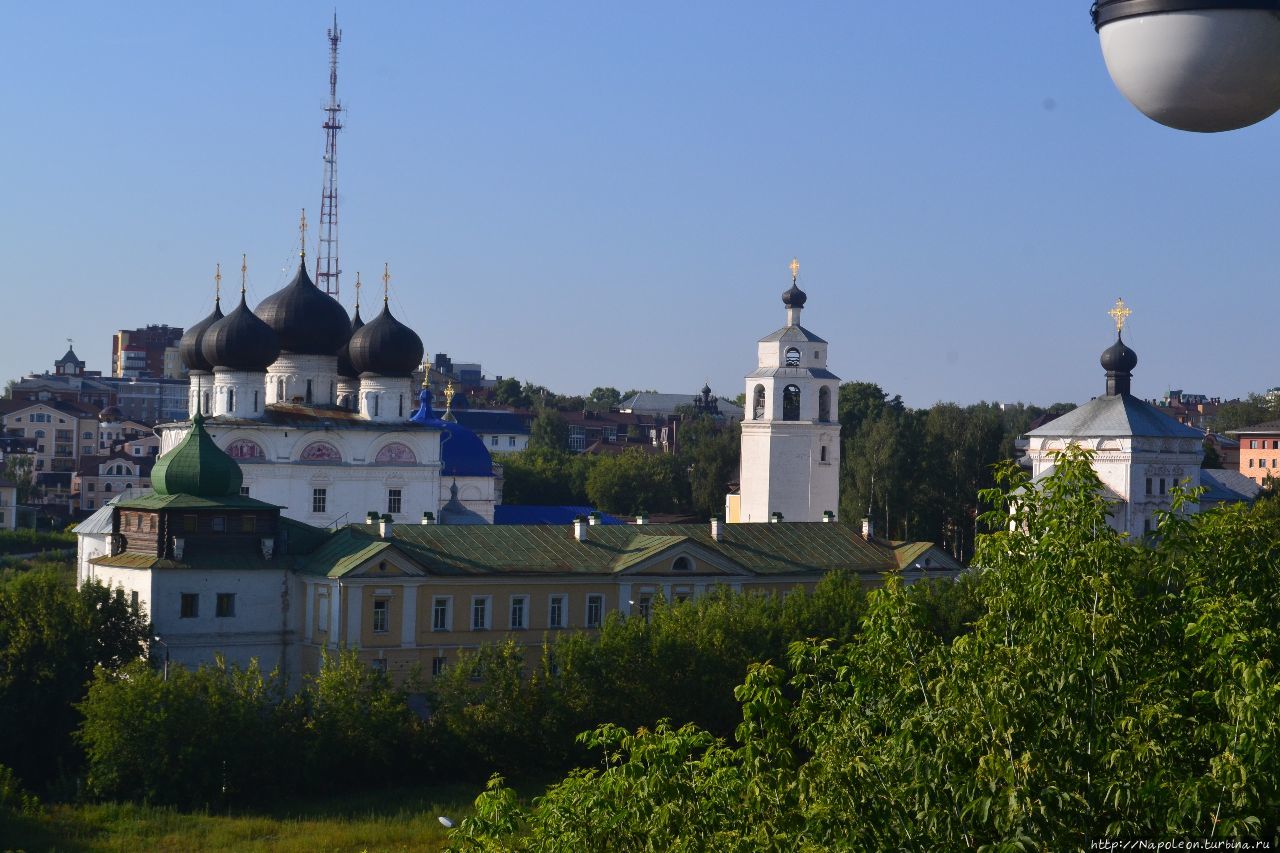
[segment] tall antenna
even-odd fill
[[[330,45],[330,100],[325,108],[326,118],[324,125],[326,140],[324,157],[325,173],[320,218],[318,229],[318,246],[316,258],[316,282],[318,287],[331,296],[338,298],[340,273],[338,235],[338,196],[336,186],[337,157],[336,153],[338,132],[343,126],[340,117],[342,110],[336,94],[338,57],[338,49],[342,33],[338,28],[335,10],[332,28],[327,31]]]

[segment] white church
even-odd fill
[[[216,444],[239,463],[244,474],[240,493],[285,508],[290,517],[321,528],[362,521],[370,511],[413,523],[425,518],[451,523],[493,523],[494,506],[501,502],[501,485],[487,448],[477,436],[454,422],[447,410],[441,418],[432,411],[429,391],[416,391],[413,378],[425,351],[419,335],[392,316],[385,291],[381,312],[367,324],[360,318],[358,296],[354,317],[313,283],[307,272],[304,249],[294,280],[251,310],[246,303],[243,280],[239,304],[224,317],[218,297],[211,314],[187,330],[180,342],[180,354],[190,373],[190,412],[206,417],[206,428]],[[179,445],[192,427],[188,421],[158,425],[162,455]]]

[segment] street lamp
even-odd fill
[[[1245,127],[1265,119],[1280,109],[1280,0],[1095,0],[1090,10],[1107,68],[1115,85],[1130,102],[1149,118],[1175,129],[1200,132],[1219,132]]]
[[[153,640],[163,646],[164,650],[163,679],[167,683],[169,669],[170,657],[169,647],[162,639],[160,635],[154,635]]]

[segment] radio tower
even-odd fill
[[[338,233],[338,196],[336,186],[336,152],[338,131],[343,127],[340,116],[342,109],[336,95],[338,51],[341,36],[335,11],[332,28],[327,31],[330,45],[330,100],[325,108],[326,118],[324,125],[326,140],[324,157],[325,173],[318,233],[318,250],[316,256],[316,282],[319,288],[336,299],[339,294],[339,279],[340,275]]]

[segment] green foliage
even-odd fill
[[[12,769],[0,764],[0,821],[6,814],[15,815],[32,816],[38,814],[40,810],[40,804],[39,799],[24,788],[21,781]]]
[[[621,392],[612,387],[596,387],[589,394],[585,402],[587,410],[596,411],[609,411],[617,408],[623,399]]]
[[[3,470],[3,478],[14,484],[16,488],[16,499],[18,504],[26,504],[36,493],[36,488],[34,484],[34,466],[33,457],[29,454],[11,454],[4,459]]]
[[[560,505],[582,505],[588,503],[586,482],[591,468],[598,459],[593,456],[531,447],[525,450],[504,455],[502,460],[504,475],[503,504]]]
[[[541,408],[532,422],[528,447],[534,451],[557,452],[568,452],[569,429],[568,424],[564,417],[554,409]]]
[[[547,640],[539,656],[529,656],[515,643],[486,646],[448,670],[430,686],[430,739],[449,773],[483,775],[493,771],[521,778],[550,771],[560,772],[588,758],[574,736],[606,722],[630,728],[655,725],[664,717],[693,722],[717,735],[730,736],[740,718],[734,691],[755,661],[782,659],[790,642],[810,637],[850,638],[857,631],[866,596],[857,580],[837,573],[821,581],[811,593],[783,597],[716,590],[696,600],[673,604],[657,601],[648,620],[611,615],[597,635],[568,631]]]
[[[687,495],[686,506],[702,518],[707,519],[714,515],[724,516],[728,483],[738,480],[740,453],[740,425],[736,421],[722,427],[718,425],[712,417],[706,415],[684,420],[679,426],[677,460],[674,472]]]
[[[591,504],[608,512],[624,515],[633,515],[643,510],[655,512],[671,512],[679,509],[675,470],[676,462],[673,456],[648,453],[636,448],[629,448],[620,454],[600,456],[592,466],[586,481],[586,491]]]
[[[73,533],[63,532],[40,532],[30,529],[0,530],[0,554],[24,554],[55,550],[76,549],[76,537]]]
[[[1212,418],[1211,427],[1214,431],[1222,433],[1272,420],[1280,416],[1280,400],[1272,399],[1260,394],[1252,393],[1243,400],[1234,400],[1223,403],[1218,407]]]
[[[0,582],[0,763],[10,766],[28,785],[43,786],[78,767],[80,757],[71,736],[80,720],[73,704],[83,698],[96,666],[117,667],[142,655],[148,635],[147,619],[133,611],[120,590],[109,590],[94,582],[78,590],[51,568],[28,570]]]
[[[191,670],[171,666],[168,678],[140,661],[113,671],[100,667],[79,709],[84,719],[79,734],[88,758],[87,792],[94,796],[184,806],[271,801],[295,791],[326,791],[344,787],[354,778],[366,786],[391,784],[418,769],[419,720],[409,708],[405,689],[392,686],[386,675],[362,663],[354,650],[323,658],[320,673],[307,679],[296,696],[286,694],[276,672],[265,677],[255,664],[244,670],[218,662]]]
[[[742,721],[732,741],[697,726],[660,725],[631,732],[605,724],[586,737],[603,761],[594,769],[575,772],[526,808],[497,781],[476,802],[476,813],[452,836],[455,849],[548,850],[675,850],[1086,849],[1099,837],[1272,838],[1280,831],[1280,654],[1280,535],[1273,508],[1234,507],[1187,516],[1185,495],[1178,495],[1149,547],[1131,542],[1108,527],[1108,508],[1086,454],[1072,451],[1034,492],[1017,492],[1026,479],[1009,468],[1000,471],[1001,490],[984,496],[996,507],[978,550],[979,571],[954,595],[974,614],[950,643],[934,629],[936,591],[907,589],[895,579],[870,595],[860,631],[847,642],[811,641],[793,644],[785,668],[755,665],[738,692]]]

